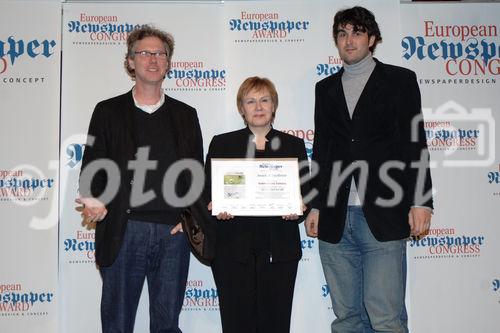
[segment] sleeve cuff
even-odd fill
[[[413,208],[422,208],[427,209],[432,215],[434,212],[433,208],[425,206],[421,206],[415,205],[410,207]]]

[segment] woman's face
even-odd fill
[[[244,117],[249,127],[268,127],[272,124],[274,109],[274,104],[272,101],[270,93],[267,89],[262,89],[258,91],[253,89],[248,94],[244,96],[243,101],[243,109],[241,113]]]

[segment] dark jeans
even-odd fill
[[[121,249],[117,258],[111,266],[99,268],[103,282],[101,304],[101,319],[103,333],[124,333],[133,332],[136,313],[144,282],[147,278],[149,295],[150,331],[156,333],[181,332],[178,323],[179,316],[182,306],[187,278],[190,254],[185,236],[181,233],[169,235],[173,226],[146,222],[129,220]]]

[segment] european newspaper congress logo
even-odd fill
[[[172,61],[171,68],[166,76],[166,91],[224,91],[226,88],[226,69],[213,67],[203,61],[194,60],[192,61],[180,60],[182,61]]]
[[[403,58],[408,61],[412,59],[420,62],[441,64],[443,70],[439,76],[420,78],[418,83],[429,85],[458,85],[496,84],[500,71],[500,45],[498,45],[498,32],[497,25],[486,22],[474,25],[457,23],[452,25],[444,24],[434,19],[426,19],[421,22],[420,35],[403,37],[401,43],[403,50]]]
[[[86,144],[74,143],[69,143],[66,147],[65,154],[66,152],[66,161],[65,165],[69,168],[72,169],[80,165],[83,156],[85,145]]]
[[[68,254],[68,264],[95,264],[95,234],[94,230],[89,229],[95,229],[95,222],[93,227],[89,226],[86,230],[77,230],[72,237],[67,237],[63,242],[63,247],[64,251]]]
[[[312,129],[281,129],[282,132],[292,135],[304,140],[306,149],[306,152],[309,159],[313,158],[312,157],[312,151],[314,139],[314,130]]]
[[[321,296],[328,305],[327,304],[327,309],[330,310],[332,310],[330,290],[328,285],[327,284],[326,284],[321,285],[320,293],[321,291]]]
[[[47,309],[44,305],[50,305],[54,301],[55,295],[53,291],[44,291],[26,290],[23,288],[21,283],[10,283],[0,282],[0,317],[36,317],[49,315]]]
[[[487,108],[475,108],[468,110],[463,106],[453,101],[449,101],[435,109],[423,108],[424,120],[424,127],[428,146],[430,151],[434,151],[432,164],[439,162],[446,167],[482,167],[492,165],[495,159],[495,120],[492,115],[491,109]],[[418,133],[416,126],[421,119],[415,118],[413,123],[414,133]]]
[[[317,242],[318,241],[313,238],[306,237],[302,239],[301,240],[302,257],[301,260],[303,262],[307,262],[311,260],[311,255],[313,255],[313,250],[317,248]],[[316,253],[315,251],[314,254]]]
[[[0,37],[0,82],[6,84],[37,84],[44,83],[47,77],[39,76],[31,76],[29,75],[16,73],[14,69],[16,65],[22,64],[28,61],[42,61],[40,60],[50,58],[54,55],[57,42],[52,39],[32,39],[20,38],[12,35],[5,39]],[[20,70],[24,69],[21,65]]]
[[[495,296],[496,295],[500,295],[500,279],[498,278],[494,278],[491,283],[491,289]],[[500,304],[500,299],[498,299],[498,303]]]
[[[340,57],[332,56],[328,56],[327,60],[316,65],[315,72],[316,75],[322,78],[332,75],[340,71],[343,65],[343,63]]]
[[[219,311],[219,303],[218,292],[216,288],[212,286],[206,286],[206,281],[202,280],[188,280],[187,282],[185,294],[182,309],[182,311]]]
[[[489,184],[494,187],[494,192],[491,194],[495,197],[496,197],[500,198],[500,163],[498,166],[498,170],[493,170],[488,172],[487,174],[487,178],[488,184]]]
[[[500,290],[500,279],[494,279],[492,282],[492,288],[494,292],[496,292]]]
[[[99,15],[87,13],[80,13],[76,18],[69,20],[66,24],[66,29],[73,37],[73,44],[85,46],[92,45],[122,45],[126,44],[126,40],[129,32],[140,26],[138,23],[123,22],[117,15]]]
[[[418,260],[427,259],[453,259],[476,258],[480,256],[481,250],[485,244],[486,240],[486,237],[482,235],[459,234],[455,228],[432,228],[424,238],[420,239],[412,239],[409,244],[413,258]]]
[[[255,12],[241,11],[237,17],[230,18],[228,22],[229,26],[229,31],[234,32],[236,36],[234,40],[235,43],[297,43],[304,42],[306,33],[310,30],[311,23],[309,20],[284,17],[279,12]]]

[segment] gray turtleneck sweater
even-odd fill
[[[355,107],[368,80],[376,64],[371,54],[370,54],[357,63],[352,65],[344,64],[344,71],[341,78],[345,97],[350,116],[352,117]]]
[[[350,65],[344,63],[344,71],[342,75],[342,85],[348,109],[351,119],[357,103],[366,84],[370,76],[374,69],[376,64],[371,54],[370,54],[357,63]],[[348,203],[348,205],[362,205],[355,185],[354,178],[352,178]]]

